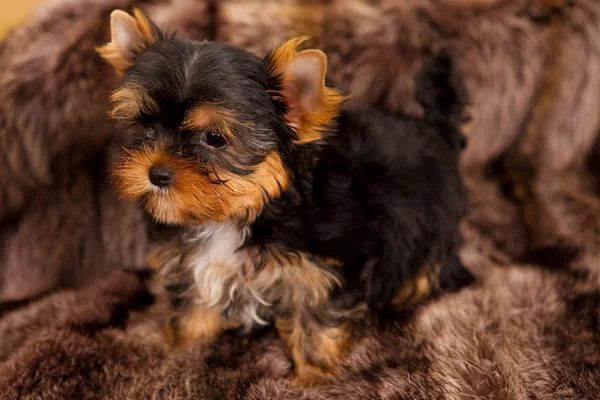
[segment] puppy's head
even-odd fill
[[[267,201],[280,195],[287,187],[291,178],[287,163],[294,148],[320,139],[323,131],[338,112],[342,97],[338,92],[325,86],[326,56],[319,50],[300,50],[303,39],[292,39],[273,51],[262,60],[247,52],[227,45],[211,42],[194,42],[166,36],[157,26],[137,9],[132,16],[116,9],[111,16],[112,41],[97,50],[113,66],[122,78],[119,86],[113,94],[111,116],[134,135],[134,144],[124,151],[124,157],[115,172],[116,184],[124,198],[140,198],[149,212],[160,222],[177,224],[200,223],[210,220],[222,221],[235,217],[251,220],[258,215]]]

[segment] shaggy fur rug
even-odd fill
[[[526,399],[600,399],[600,4],[595,0],[320,0],[304,1],[282,0],[176,0],[148,3],[123,0],[55,0],[42,7],[0,44],[0,355],[0,398],[254,398]],[[113,72],[97,55],[93,48],[107,40],[109,12],[137,4],[162,26],[192,38],[209,38],[233,43],[260,55],[290,36],[307,33],[329,55],[329,75],[358,100],[417,116],[422,112],[413,97],[413,76],[427,55],[446,48],[463,74],[472,105],[467,148],[460,163],[469,196],[470,210],[461,227],[465,242],[461,257],[478,279],[472,287],[431,301],[410,312],[372,320],[361,333],[339,377],[327,385],[306,390],[289,384],[291,365],[277,336],[269,329],[244,338],[232,334],[185,352],[166,351],[159,340],[142,270],[150,241],[136,205],[116,200],[107,173],[123,138],[111,130],[106,115],[108,93],[115,83]]]

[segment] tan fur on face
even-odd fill
[[[165,150],[165,145],[157,144],[153,149],[145,147],[141,150],[127,151],[114,173],[116,185],[122,197],[131,199],[144,198],[146,210],[159,221],[167,223],[178,223],[187,222],[202,223],[208,220],[223,221],[236,217],[253,221],[260,212],[268,198],[276,198],[286,189],[289,182],[287,172],[278,154],[274,152],[269,153],[261,163],[248,176],[239,176],[226,171],[214,171],[196,162],[175,157]],[[163,164],[171,168],[176,173],[170,188],[159,189],[151,184],[148,177],[148,171],[154,164]]]
[[[181,129],[201,131],[209,130],[220,134],[227,139],[228,143],[236,140],[232,132],[232,125],[239,122],[235,121],[231,112],[216,105],[200,105],[190,110],[187,114],[181,126]]]
[[[327,64],[325,55],[319,50],[312,49],[300,51],[299,48],[309,37],[299,37],[285,42],[271,53],[267,61],[267,67],[272,77],[278,77],[281,81],[280,99],[285,102],[288,106],[292,106],[287,115],[288,123],[296,129],[297,136],[300,143],[307,143],[321,138],[323,132],[339,112],[340,107],[345,98],[335,89],[325,86],[325,79]],[[295,95],[292,85],[294,78],[289,68],[294,59],[300,55],[305,56],[310,55],[325,59],[320,72],[321,79],[317,103],[309,110],[300,110],[287,100]]]
[[[116,119],[127,124],[133,123],[140,115],[142,113],[147,113],[149,114],[158,111],[158,106],[154,100],[154,99],[149,96],[144,88],[134,83],[127,83],[112,94],[110,100],[112,104],[112,108],[110,114],[111,118]]]

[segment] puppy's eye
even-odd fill
[[[145,126],[149,125],[152,121],[152,118],[150,114],[143,112],[141,112],[138,117],[138,122]]]
[[[212,132],[208,131],[204,131],[201,137],[203,142],[207,144],[209,146],[215,148],[219,148],[224,147],[227,143],[227,142],[223,136],[219,133]]]

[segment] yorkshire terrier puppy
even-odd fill
[[[156,222],[179,227],[175,236],[165,242],[151,259],[175,295],[177,312],[170,323],[176,344],[210,338],[228,329],[246,328],[274,322],[293,360],[296,375],[302,382],[315,383],[334,373],[350,342],[350,324],[363,317],[366,310],[404,307],[425,298],[445,285],[449,287],[470,280],[456,257],[458,242],[457,226],[465,210],[465,199],[457,165],[464,140],[458,127],[462,106],[460,91],[451,84],[449,59],[439,55],[417,79],[418,98],[424,109],[424,118],[388,114],[373,108],[343,106],[345,96],[325,83],[327,60],[323,51],[302,48],[303,39],[291,39],[268,54],[263,60],[243,50],[222,43],[189,41],[167,35],[137,9],[132,16],[118,9],[111,14],[112,41],[98,50],[122,78],[112,97],[112,117],[134,138],[115,171],[116,184],[124,198],[139,199]]]

